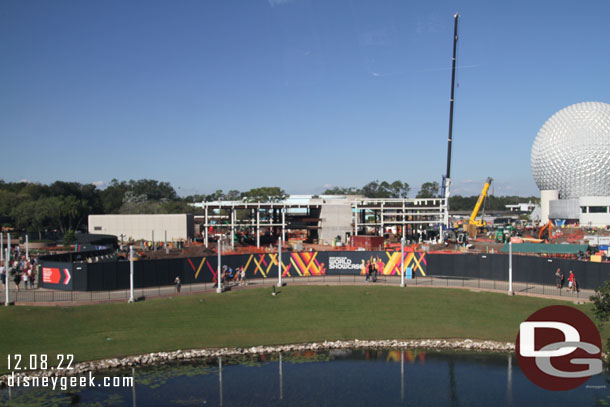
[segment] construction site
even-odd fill
[[[90,215],[89,232],[118,236],[121,242],[139,242],[142,254],[149,256],[176,255],[178,251],[201,255],[215,251],[239,253],[272,250],[278,246],[287,250],[404,250],[408,250],[493,253],[507,250],[508,241],[523,253],[542,255],[552,254],[604,261],[608,250],[606,229],[610,223],[610,180],[607,176],[610,159],[610,144],[595,142],[610,137],[610,105],[598,102],[577,103],[561,110],[548,119],[537,135],[531,150],[532,174],[540,191],[540,204],[519,204],[501,213],[485,214],[485,205],[493,179],[487,176],[475,205],[470,213],[452,213],[448,203],[451,193],[451,170],[459,14],[455,14],[454,23],[446,170],[442,176],[440,193],[424,199],[373,198],[356,195],[319,196],[315,195],[292,196],[279,202],[218,201],[195,204],[203,210],[203,215]]]

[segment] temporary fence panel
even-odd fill
[[[55,262],[49,261],[42,265],[40,269],[41,275],[40,283],[43,288],[45,288],[68,291],[73,290],[73,263],[69,262]]]
[[[333,251],[329,252],[286,252],[282,254],[282,277],[293,278],[316,276],[366,275],[366,263],[372,259],[376,262],[378,276],[400,276],[401,264],[401,253],[381,251]],[[415,252],[404,252],[404,269],[411,268],[413,277],[437,276],[504,281],[508,281],[508,256],[504,254],[446,254]],[[48,260],[42,263],[41,274],[41,286],[46,288],[81,291],[105,291],[129,288],[129,261],[113,261],[93,263],[77,262],[53,262]],[[596,289],[609,278],[610,266],[606,263],[595,263],[572,260],[513,255],[513,281],[547,285],[555,285],[555,269],[562,268],[567,286],[570,269],[574,272],[580,288]],[[215,283],[217,279],[217,256],[153,260],[141,260],[134,262],[134,288],[142,288],[172,285],[178,276],[183,284],[200,283]],[[247,279],[269,278],[276,279],[278,271],[278,253],[253,253],[221,256],[222,265],[227,267],[227,271],[232,270],[232,277],[224,276],[237,282],[239,269],[243,268]]]

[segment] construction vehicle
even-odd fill
[[[467,234],[462,231],[457,230],[453,228],[444,231],[444,241],[447,243],[452,243],[463,244],[468,243],[468,238]]]
[[[545,241],[550,241],[552,234],[552,229],[553,223],[549,219],[549,222],[543,226],[542,227],[539,232],[538,237],[540,239],[547,240]]]
[[[500,243],[504,243],[510,240],[511,237],[515,235],[515,230],[514,226],[510,225],[505,225],[507,226],[498,227],[495,232],[494,239],[496,242]]]
[[[484,213],[484,209],[481,218],[477,219],[478,213],[482,206],[484,208],[484,203],[487,197],[489,188],[493,179],[490,177],[488,177],[485,183],[479,196],[476,204],[472,212],[467,225],[465,225],[465,230],[467,231],[469,238],[475,238],[478,232],[484,231],[487,227],[486,223],[483,219]]]

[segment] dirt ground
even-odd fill
[[[167,255],[164,247],[154,251],[147,251],[139,252],[141,259],[155,259],[174,258],[197,257],[204,257],[216,255],[214,244],[208,248],[200,244],[186,247],[180,249],[172,247]],[[605,229],[594,229],[588,230],[584,228],[568,227],[553,227],[553,234],[552,243],[562,243],[585,244],[584,234],[603,235],[607,236],[610,233]],[[465,251],[473,253],[499,253],[504,245],[504,243],[499,243],[486,236],[482,236],[470,241]],[[423,243],[419,245],[419,250],[431,251],[460,252],[464,251],[464,247],[455,243],[443,244],[435,244]],[[352,248],[336,247],[318,244],[306,244],[303,245],[305,251],[332,251],[349,250]],[[237,244],[237,249],[241,252],[248,252],[248,246]],[[521,233],[525,236],[537,237],[536,231],[528,233]],[[277,248],[267,248],[267,250],[277,250]],[[256,251],[256,247],[252,246],[252,251]]]
[[[162,259],[175,258],[198,257],[204,257],[216,255],[215,251],[202,245],[193,246],[185,247],[182,249],[173,248],[169,250],[169,252],[167,255],[165,248],[161,248],[154,251],[146,251],[142,252],[139,256],[140,259]]]

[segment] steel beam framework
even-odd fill
[[[417,198],[415,199],[361,199],[352,201],[353,215],[353,233],[357,236],[360,228],[372,227],[378,230],[379,235],[383,236],[384,228],[388,226],[400,226],[402,229],[402,236],[406,237],[406,231],[410,225],[414,227],[427,225],[432,226],[448,225],[448,212],[445,198]]]
[[[306,209],[309,216],[311,208],[319,208],[320,204],[301,204],[234,201],[236,202],[203,202],[204,216],[195,216],[195,219],[203,219],[204,233],[203,231],[205,247],[209,246],[209,227],[222,228],[229,228],[231,235],[231,246],[234,247],[234,238],[236,229],[241,228],[251,228],[256,230],[256,235],[257,247],[260,247],[260,234],[261,228],[281,228],[281,237],[284,242],[286,240],[285,236],[286,230],[289,225],[286,218],[286,214],[294,210],[302,209]],[[246,211],[246,216],[238,219],[236,211],[241,210]]]

